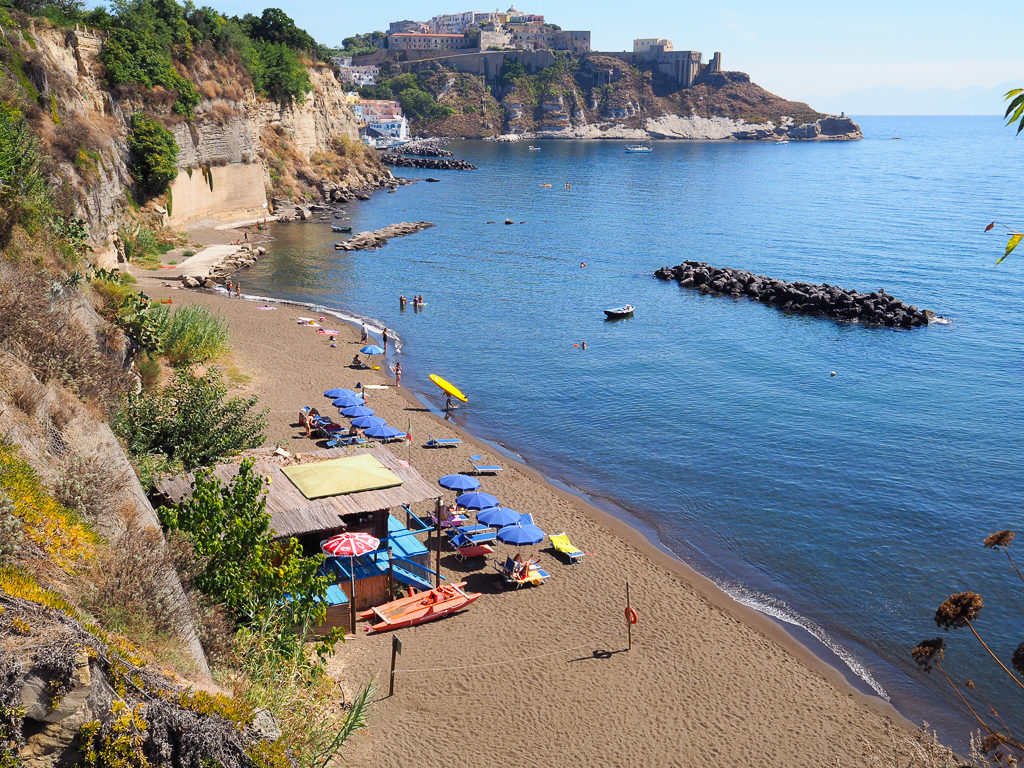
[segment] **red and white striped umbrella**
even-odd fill
[[[342,532],[320,543],[322,551],[329,555],[349,557],[359,556],[375,550],[380,546],[380,540],[367,533],[361,532]]]

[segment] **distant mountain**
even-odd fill
[[[1002,114],[1005,108],[1004,94],[1014,87],[1024,87],[1024,78],[1018,81],[1010,81],[989,87],[970,87],[959,89],[936,88],[926,89],[914,89],[895,86],[881,86],[844,92],[837,95],[814,95],[807,99],[826,112],[859,115],[881,114],[886,115],[906,114],[915,115],[979,115]]]

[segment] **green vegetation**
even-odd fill
[[[19,225],[30,235],[34,235],[49,222],[55,213],[54,199],[43,173],[43,160],[38,149],[38,142],[29,130],[26,122],[19,110],[0,102],[0,248],[6,247],[14,226]]]
[[[1012,126],[1016,122],[1018,126],[1017,129],[1017,135],[1024,131],[1024,88],[1017,88],[1009,91],[1005,94],[1005,98],[1009,103],[1004,116],[1008,120],[1008,124]]]
[[[375,31],[370,33],[361,34],[345,38],[342,40],[343,48],[337,53],[344,55],[355,57],[370,54],[382,47],[387,38],[386,33],[379,31]]]
[[[149,194],[162,194],[177,175],[178,171],[177,165],[179,148],[172,134],[152,117],[137,111],[131,118],[131,129],[127,140],[132,153],[131,169],[141,188]]]
[[[405,73],[386,79],[375,87],[370,86],[361,88],[359,92],[363,98],[376,99],[398,100],[401,104],[403,112],[410,120],[419,121],[442,119],[454,113],[453,109],[439,104],[433,94],[425,89],[419,76],[414,73]]]
[[[217,368],[210,368],[204,375],[196,377],[189,369],[178,369],[172,383],[158,391],[145,391],[129,395],[122,410],[116,415],[113,426],[133,457],[156,454],[180,462],[187,469],[210,465],[240,451],[259,446],[263,441],[266,424],[265,414],[256,410],[258,397],[229,397]]]
[[[207,306],[199,305],[181,307],[173,311],[169,306],[160,304],[151,308],[148,313],[156,326],[157,334],[161,340],[161,350],[172,365],[178,366],[206,362],[227,350],[227,330],[223,319],[211,313]]]

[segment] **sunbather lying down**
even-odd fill
[[[539,558],[535,558],[531,555],[528,559],[524,561],[520,553],[517,552],[513,559],[514,564],[512,576],[519,579],[527,579],[531,567],[539,564]]]

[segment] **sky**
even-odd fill
[[[1024,47],[1019,39],[1024,20],[1024,0],[982,0],[974,2],[939,0],[864,0],[854,3],[821,3],[777,4],[760,1],[708,2],[683,5],[676,0],[633,0],[627,3],[597,2],[581,0],[518,0],[518,10],[539,14],[565,29],[591,29],[593,50],[630,50],[635,37],[664,37],[672,40],[677,50],[701,50],[706,61],[714,51],[722,51],[723,69],[747,72],[754,82],[783,97],[809,103],[818,110],[856,114],[1002,114],[1005,89],[1024,82]],[[424,20],[435,14],[495,8],[452,0],[317,3],[303,0],[203,0],[229,14],[257,13],[273,1],[321,42],[332,46],[351,34],[387,28],[388,22],[403,19]]]

